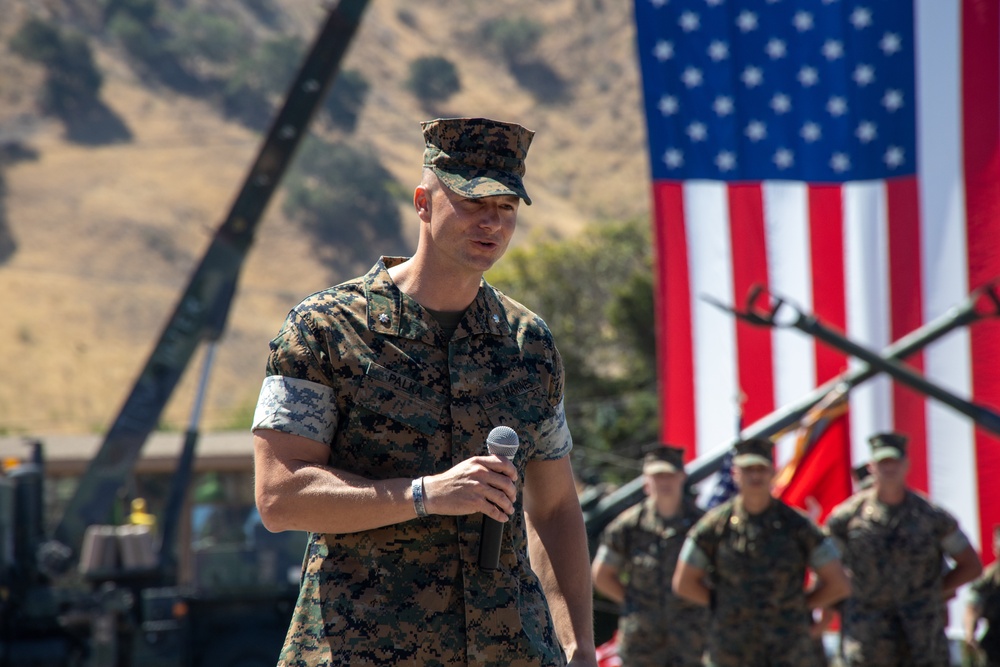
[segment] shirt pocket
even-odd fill
[[[450,428],[446,398],[411,377],[372,363],[361,381],[345,424],[336,437],[330,464],[375,477],[405,474],[431,474],[448,465],[448,447]]]
[[[486,416],[487,423],[492,427],[503,425],[512,428],[519,436],[519,448],[515,463],[530,460],[539,446],[544,444],[540,441],[545,426],[555,413],[537,379],[527,374],[523,374],[513,378],[500,387],[478,397],[479,404]]]

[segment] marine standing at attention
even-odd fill
[[[898,432],[875,433],[869,440],[871,451],[870,469],[872,486],[849,497],[832,511],[826,521],[827,530],[840,547],[852,580],[853,595],[843,603],[841,611],[841,653],[847,667],[940,667],[949,664],[949,654],[945,626],[946,602],[959,586],[976,578],[982,570],[980,558],[952,515],[906,487],[908,437]],[[945,556],[954,561],[954,567],[947,566]]]
[[[644,456],[642,470],[646,499],[622,512],[604,529],[592,567],[594,586],[598,592],[621,605],[618,627],[618,654],[624,667],[701,667],[708,613],[706,608],[674,595],[671,584],[681,547],[688,531],[705,513],[691,499],[684,496],[685,475],[682,448],[658,444]]]
[[[833,542],[802,512],[771,496],[774,465],[772,441],[761,438],[737,442],[732,472],[738,495],[709,511],[688,533],[673,581],[675,593],[710,608],[711,620],[707,643],[709,665],[716,667],[815,667],[821,662],[815,646],[821,626],[814,618],[814,610],[826,608],[850,594],[850,585]],[[815,583],[808,591],[805,587],[809,570],[815,574]]]

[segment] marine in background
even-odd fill
[[[874,434],[870,439],[872,485],[839,504],[828,517],[825,526],[844,554],[844,561],[852,579],[853,594],[841,607],[841,653],[846,667],[940,667],[949,664],[946,624],[946,603],[958,587],[976,578],[983,569],[978,555],[952,515],[905,485],[909,468],[908,437],[898,431]]]
[[[621,513],[603,531],[592,567],[592,574],[595,590],[621,606],[618,627],[618,655],[624,667],[698,667],[702,664],[708,609],[674,595],[671,583],[679,554],[688,530],[705,514],[684,492],[686,478],[682,448],[668,445],[658,445],[644,456],[642,465],[644,500]]]
[[[1000,667],[1000,524],[993,527],[993,554],[996,559],[970,587],[970,594],[966,607],[964,620],[965,640],[970,649],[979,657],[985,660],[984,667]],[[981,638],[977,638],[978,628],[980,621],[986,621],[986,630]]]
[[[832,605],[850,594],[850,585],[835,545],[806,514],[771,496],[771,486],[775,473],[772,441],[754,438],[736,443],[732,472],[738,491],[737,496],[709,511],[690,531],[683,547],[673,581],[674,593],[710,609],[710,622],[707,643],[708,665],[716,667],[815,667],[825,660],[816,648],[821,627],[813,615],[815,611]],[[807,574],[815,575],[815,582],[807,588]]]

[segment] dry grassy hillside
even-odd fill
[[[104,76],[101,99],[129,127],[132,141],[93,146],[68,142],[61,123],[38,116],[36,94],[42,76],[39,68],[5,51],[8,38],[30,12],[47,11],[66,23],[82,19],[90,2],[69,0],[0,0],[0,141],[18,146],[20,157],[0,163],[6,193],[0,215],[17,250],[0,265],[0,336],[5,364],[0,390],[0,434],[98,432],[110,425],[216,227],[224,217],[262,137],[222,117],[209,103],[152,84],[129,66],[110,40],[93,40]],[[538,131],[528,162],[527,184],[536,204],[523,210],[517,243],[529,242],[534,234],[569,235],[592,221],[648,214],[648,173],[630,4],[613,0],[461,0],[381,0],[371,3],[343,67],[359,70],[372,85],[353,142],[376,152],[398,181],[409,188],[418,177],[422,143],[417,121],[438,115],[485,115],[519,122]],[[219,349],[202,424],[205,429],[229,428],[244,420],[257,395],[268,339],[276,332],[286,311],[300,297],[344,278],[317,260],[310,243],[272,201],[244,270],[225,339]],[[474,27],[491,16],[526,13],[546,27],[537,51],[565,88],[559,103],[541,103],[477,43]],[[463,90],[437,109],[424,109],[404,87],[409,61],[425,55],[443,55],[458,65]],[[282,25],[310,42],[325,16],[318,1],[280,0]],[[187,421],[200,361],[197,357],[163,416],[167,426],[183,428]],[[368,267],[380,251],[374,248],[357,266]],[[414,220],[401,201],[404,225]]]

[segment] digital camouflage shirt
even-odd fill
[[[987,624],[987,630],[980,643],[992,664],[996,663],[1000,664],[1000,561],[996,561],[985,569],[982,575],[970,585],[970,597],[968,603],[976,608]]]
[[[367,275],[312,295],[291,311],[273,343],[255,419],[255,426],[304,436],[330,445],[329,465],[373,479],[415,477],[440,473],[470,457],[485,454],[485,441],[493,427],[504,424],[517,431],[521,445],[513,462],[520,472],[515,513],[505,526],[499,568],[492,571],[477,567],[482,514],[459,517],[435,515],[353,534],[311,534],[298,600],[279,665],[293,667],[340,665],[465,665],[544,666],[565,664],[540,583],[528,563],[521,487],[528,461],[564,458],[572,446],[563,411],[563,367],[549,330],[538,317],[484,282],[450,341],[430,314],[395,286],[386,269],[403,258],[382,258]]]
[[[692,503],[685,502],[678,516],[664,518],[657,513],[653,499],[647,498],[618,515],[604,530],[595,560],[604,562],[617,569],[624,583],[625,599],[619,619],[618,653],[624,665],[631,667],[650,666],[701,666],[704,649],[704,637],[708,620],[708,610],[673,594],[671,584],[680,551],[688,531],[705,512]]]
[[[837,506],[826,519],[826,528],[841,549],[845,566],[851,576],[853,594],[842,603],[842,651],[848,665],[947,665],[948,646],[944,630],[946,607],[941,593],[946,554],[957,554],[970,545],[952,514],[909,490],[901,504],[891,506],[880,502],[873,488],[859,492]]]
[[[808,634],[812,619],[806,600],[805,586],[809,568],[816,570],[839,557],[835,546],[805,514],[775,498],[761,514],[748,514],[739,495],[731,500],[710,510],[689,533],[680,558],[685,562],[706,571],[714,596],[707,646],[711,665],[723,667],[752,667],[765,665],[807,667],[819,664],[817,646]]]

